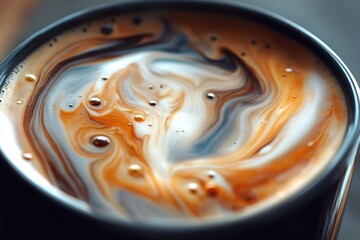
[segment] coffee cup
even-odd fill
[[[1,65],[1,155],[2,221],[6,235],[13,239],[29,236],[40,239],[74,237],[150,239],[170,238],[287,239],[335,239],[355,163],[359,140],[358,105],[359,90],[356,82],[342,61],[322,42],[304,29],[274,14],[238,3],[191,1],[174,2],[170,1],[130,1],[82,11],[62,20],[34,35],[17,48]]]

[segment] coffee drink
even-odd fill
[[[280,203],[305,187],[328,166],[342,143],[347,128],[348,114],[342,90],[332,73],[315,54],[300,43],[258,22],[242,17],[179,10],[163,11],[159,10],[116,15],[81,24],[56,36],[33,52],[13,70],[2,89],[0,109],[1,123],[0,142],[11,159],[40,181],[47,182],[49,186],[75,198],[93,211],[104,211],[117,217],[129,219],[154,219],[170,221],[206,221],[221,218],[239,218],[253,214]]]

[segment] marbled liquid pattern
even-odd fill
[[[56,37],[31,54],[12,74],[2,92],[0,105],[1,121],[11,123],[10,128],[17,140],[13,147],[20,150],[23,164],[30,164],[53,185],[70,195],[88,203],[93,209],[101,209],[132,219],[211,219],[215,217],[245,214],[288,197],[308,183],[328,165],[342,142],[347,127],[347,111],[342,91],[329,70],[308,50],[300,44],[264,26],[246,19],[194,12],[171,11],[173,12],[141,13],[115,16],[83,24]],[[6,139],[5,133],[0,133],[0,138]]]

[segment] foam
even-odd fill
[[[310,182],[329,164],[340,145],[346,129],[347,115],[343,94],[331,73],[309,50],[292,40],[256,23],[243,19],[199,13],[170,12],[153,14],[149,13],[134,25],[134,15],[116,16],[116,23],[108,18],[81,25],[54,38],[33,53],[13,71],[7,80],[0,95],[0,124],[6,123],[7,129],[0,129],[0,140],[5,151],[17,165],[32,165],[32,174],[40,175],[52,185],[94,208],[131,219],[171,219],[204,220],[233,216],[240,217],[277,203],[290,196]],[[110,140],[109,146],[100,148],[90,144],[93,136],[107,136]],[[103,35],[100,30],[103,24],[113,24],[113,33]],[[101,106],[92,106],[88,100],[94,96],[101,100]],[[25,74],[34,74],[38,79],[34,82],[24,81]],[[140,171],[132,175],[128,167],[134,163]],[[23,153],[32,153],[31,161],[22,159]],[[7,141],[10,131],[16,140]],[[136,120],[135,115],[143,116],[144,121]],[[209,92],[215,99],[206,98]],[[19,99],[23,104],[15,104]],[[150,101],[157,102],[152,107]]]

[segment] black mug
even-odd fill
[[[228,220],[222,219],[215,223],[190,226],[163,226],[150,222],[148,224],[122,221],[104,215],[92,213],[81,208],[69,200],[64,199],[24,173],[1,150],[0,167],[0,235],[8,239],[160,239],[335,239],[339,228],[358,152],[360,127],[359,122],[359,90],[355,80],[349,71],[339,58],[322,42],[304,29],[287,20],[272,13],[249,6],[233,2],[225,2],[218,1],[125,1],[117,4],[105,5],[82,11],[61,20],[32,36],[12,52],[0,66],[0,86],[3,87],[5,81],[14,68],[32,52],[36,50],[40,45],[74,26],[102,17],[142,10],[150,11],[155,10],[180,9],[184,10],[220,13],[226,15],[240,15],[252,20],[266,25],[294,39],[308,48],[326,64],[338,81],[345,94],[348,111],[348,125],[346,135],[340,148],[329,165],[318,175],[314,181],[284,201],[271,208],[245,218]]]

